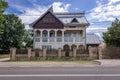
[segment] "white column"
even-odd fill
[[[55,43],[57,39],[57,30],[55,30]]]
[[[40,42],[42,42],[42,35],[43,33],[42,32],[44,31],[40,30]]]
[[[36,36],[35,38],[36,33],[35,35],[36,30],[34,30],[33,39],[34,39],[33,42],[33,48],[35,48],[35,40]]]
[[[62,42],[64,42],[64,31],[62,31]]]
[[[47,31],[48,35],[47,33],[48,42],[49,42],[50,32],[48,29]]]

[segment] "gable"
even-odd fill
[[[55,17],[57,16],[55,16],[50,12],[49,11],[45,13],[33,26],[34,29],[63,29],[64,27],[63,23],[59,20],[57,20],[59,19]]]
[[[73,23],[79,23],[77,19],[76,18],[72,18],[74,19],[70,22]]]

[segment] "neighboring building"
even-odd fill
[[[59,49],[57,48],[66,49],[73,49],[74,47],[78,49],[79,48],[81,47],[86,48],[87,46],[86,41],[87,41],[87,42],[89,46],[89,41],[93,41],[93,37],[92,39],[89,35],[88,37],[92,40],[87,40],[85,40],[89,38],[86,38],[86,29],[89,25],[89,23],[86,18],[84,12],[76,13],[66,13],[68,12],[60,13],[54,13],[52,7],[50,8],[37,20],[31,24],[29,25],[33,28],[34,32],[34,43],[33,47],[36,49],[37,48],[41,49],[43,48],[52,49],[50,48],[55,49]],[[97,43],[98,45],[98,42]]]
[[[87,34],[86,37],[86,44],[88,49],[88,46],[97,47],[101,44],[101,42],[98,36],[94,34]]]

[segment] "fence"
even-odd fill
[[[0,50],[0,54],[9,54],[11,52],[8,50]]]
[[[47,49],[40,50],[42,49],[32,49],[30,48],[22,50],[19,50],[15,48],[11,48],[10,52],[11,56],[10,59],[13,60],[38,60],[45,59],[43,60],[48,59],[60,59],[65,58],[69,59],[67,58],[78,59],[102,59],[102,56],[101,49],[96,47],[89,47],[89,50],[83,50],[77,49],[79,50],[75,49],[71,50],[68,52],[65,51],[61,49],[55,50],[57,49],[45,50]]]

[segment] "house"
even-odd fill
[[[51,6],[41,17],[31,24],[29,25],[33,28],[34,32],[34,39],[33,48],[36,49],[44,49],[42,48],[51,49],[56,49],[60,48],[64,50],[72,50],[73,48],[80,49],[78,48],[82,48],[86,49],[87,48],[87,44],[89,45],[89,39],[91,39],[90,41],[94,41],[90,38],[94,36],[88,35],[90,36],[87,36],[89,38],[86,38],[86,28],[89,26],[89,22],[87,20],[85,16],[85,13],[84,12],[68,13],[69,12],[55,13],[54,14],[53,9]],[[93,38],[93,40],[94,39],[96,38]],[[98,40],[97,42],[99,42]],[[92,44],[94,44],[93,42]]]

